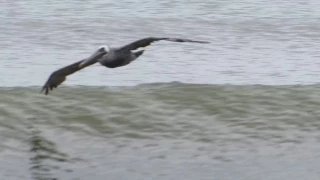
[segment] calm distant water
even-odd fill
[[[98,85],[111,86],[134,85],[145,83],[178,81],[187,83],[208,84],[303,84],[318,83],[319,70],[320,10],[320,2],[315,0],[306,2],[291,1],[287,0],[280,3],[267,1],[196,1],[187,3],[183,1],[129,1],[119,2],[103,0],[86,2],[74,1],[48,1],[44,2],[32,1],[18,1],[1,1],[0,22],[1,57],[0,76],[0,86],[39,86],[43,84],[49,74],[54,70],[72,63],[88,56],[101,45],[106,44],[113,46],[120,46],[138,39],[149,36],[190,38],[211,41],[211,45],[164,42],[159,42],[147,47],[146,53],[133,64],[126,67],[110,70],[96,65],[69,77],[65,85]]]
[[[258,0],[254,1],[216,0],[186,1],[179,0],[147,1],[113,1],[109,0],[89,1],[18,1],[0,0],[0,177],[7,180],[44,179],[74,180],[91,179],[95,180],[114,179],[164,179],[247,180],[320,179],[320,151],[320,88],[318,84],[320,73],[320,22],[320,0],[296,1],[292,0],[276,1]],[[60,87],[47,96],[40,94],[40,89],[52,71],[87,57],[101,45],[121,46],[147,36],[164,37],[176,37],[210,41],[211,44],[160,42],[153,43],[137,61],[123,68],[109,69],[95,65],[73,75]]]

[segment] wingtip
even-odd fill
[[[47,94],[48,96],[48,88],[45,86],[44,86],[39,93],[41,93],[42,95],[43,91],[46,96]],[[45,91],[46,92],[44,92],[44,91]]]
[[[199,43],[206,44],[210,44],[210,42],[206,41],[198,41]]]
[[[208,44],[211,42],[205,41],[193,40],[187,39],[173,38],[163,38],[163,40],[166,40],[176,42],[186,42],[197,43]]]
[[[202,43],[203,44],[209,44],[211,42],[207,41],[203,41],[195,40],[191,40],[190,42]]]

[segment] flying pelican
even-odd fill
[[[46,96],[51,89],[51,91],[65,81],[67,76],[72,74],[86,67],[94,64],[98,62],[102,65],[109,68],[115,68],[127,65],[136,59],[143,54],[144,50],[134,52],[132,51],[142,47],[145,47],[156,41],[164,40],[168,41],[177,42],[182,42],[205,43],[210,43],[205,41],[196,41],[187,39],[173,38],[167,38],[147,37],[149,38],[144,38],[133,42],[122,47],[112,48],[106,45],[100,47],[94,54],[87,58],[57,70],[52,73],[49,77],[42,89],[41,92],[45,91]]]

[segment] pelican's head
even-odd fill
[[[80,63],[78,67],[81,68],[91,65],[97,62],[98,60],[99,59],[104,55],[110,52],[110,50],[111,50],[109,46],[105,45],[102,46],[101,45],[95,53],[94,53],[88,58],[82,62]]]
[[[111,49],[110,46],[106,45],[103,45],[99,47],[100,52],[101,51],[105,51],[103,52],[109,53]]]

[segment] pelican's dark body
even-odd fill
[[[131,52],[130,50],[122,49],[110,49],[110,50],[107,54],[103,55],[99,60],[98,58],[98,62],[102,65],[109,68],[115,68],[119,67],[124,66],[130,63],[141,55],[145,51],[143,50],[136,52]]]

